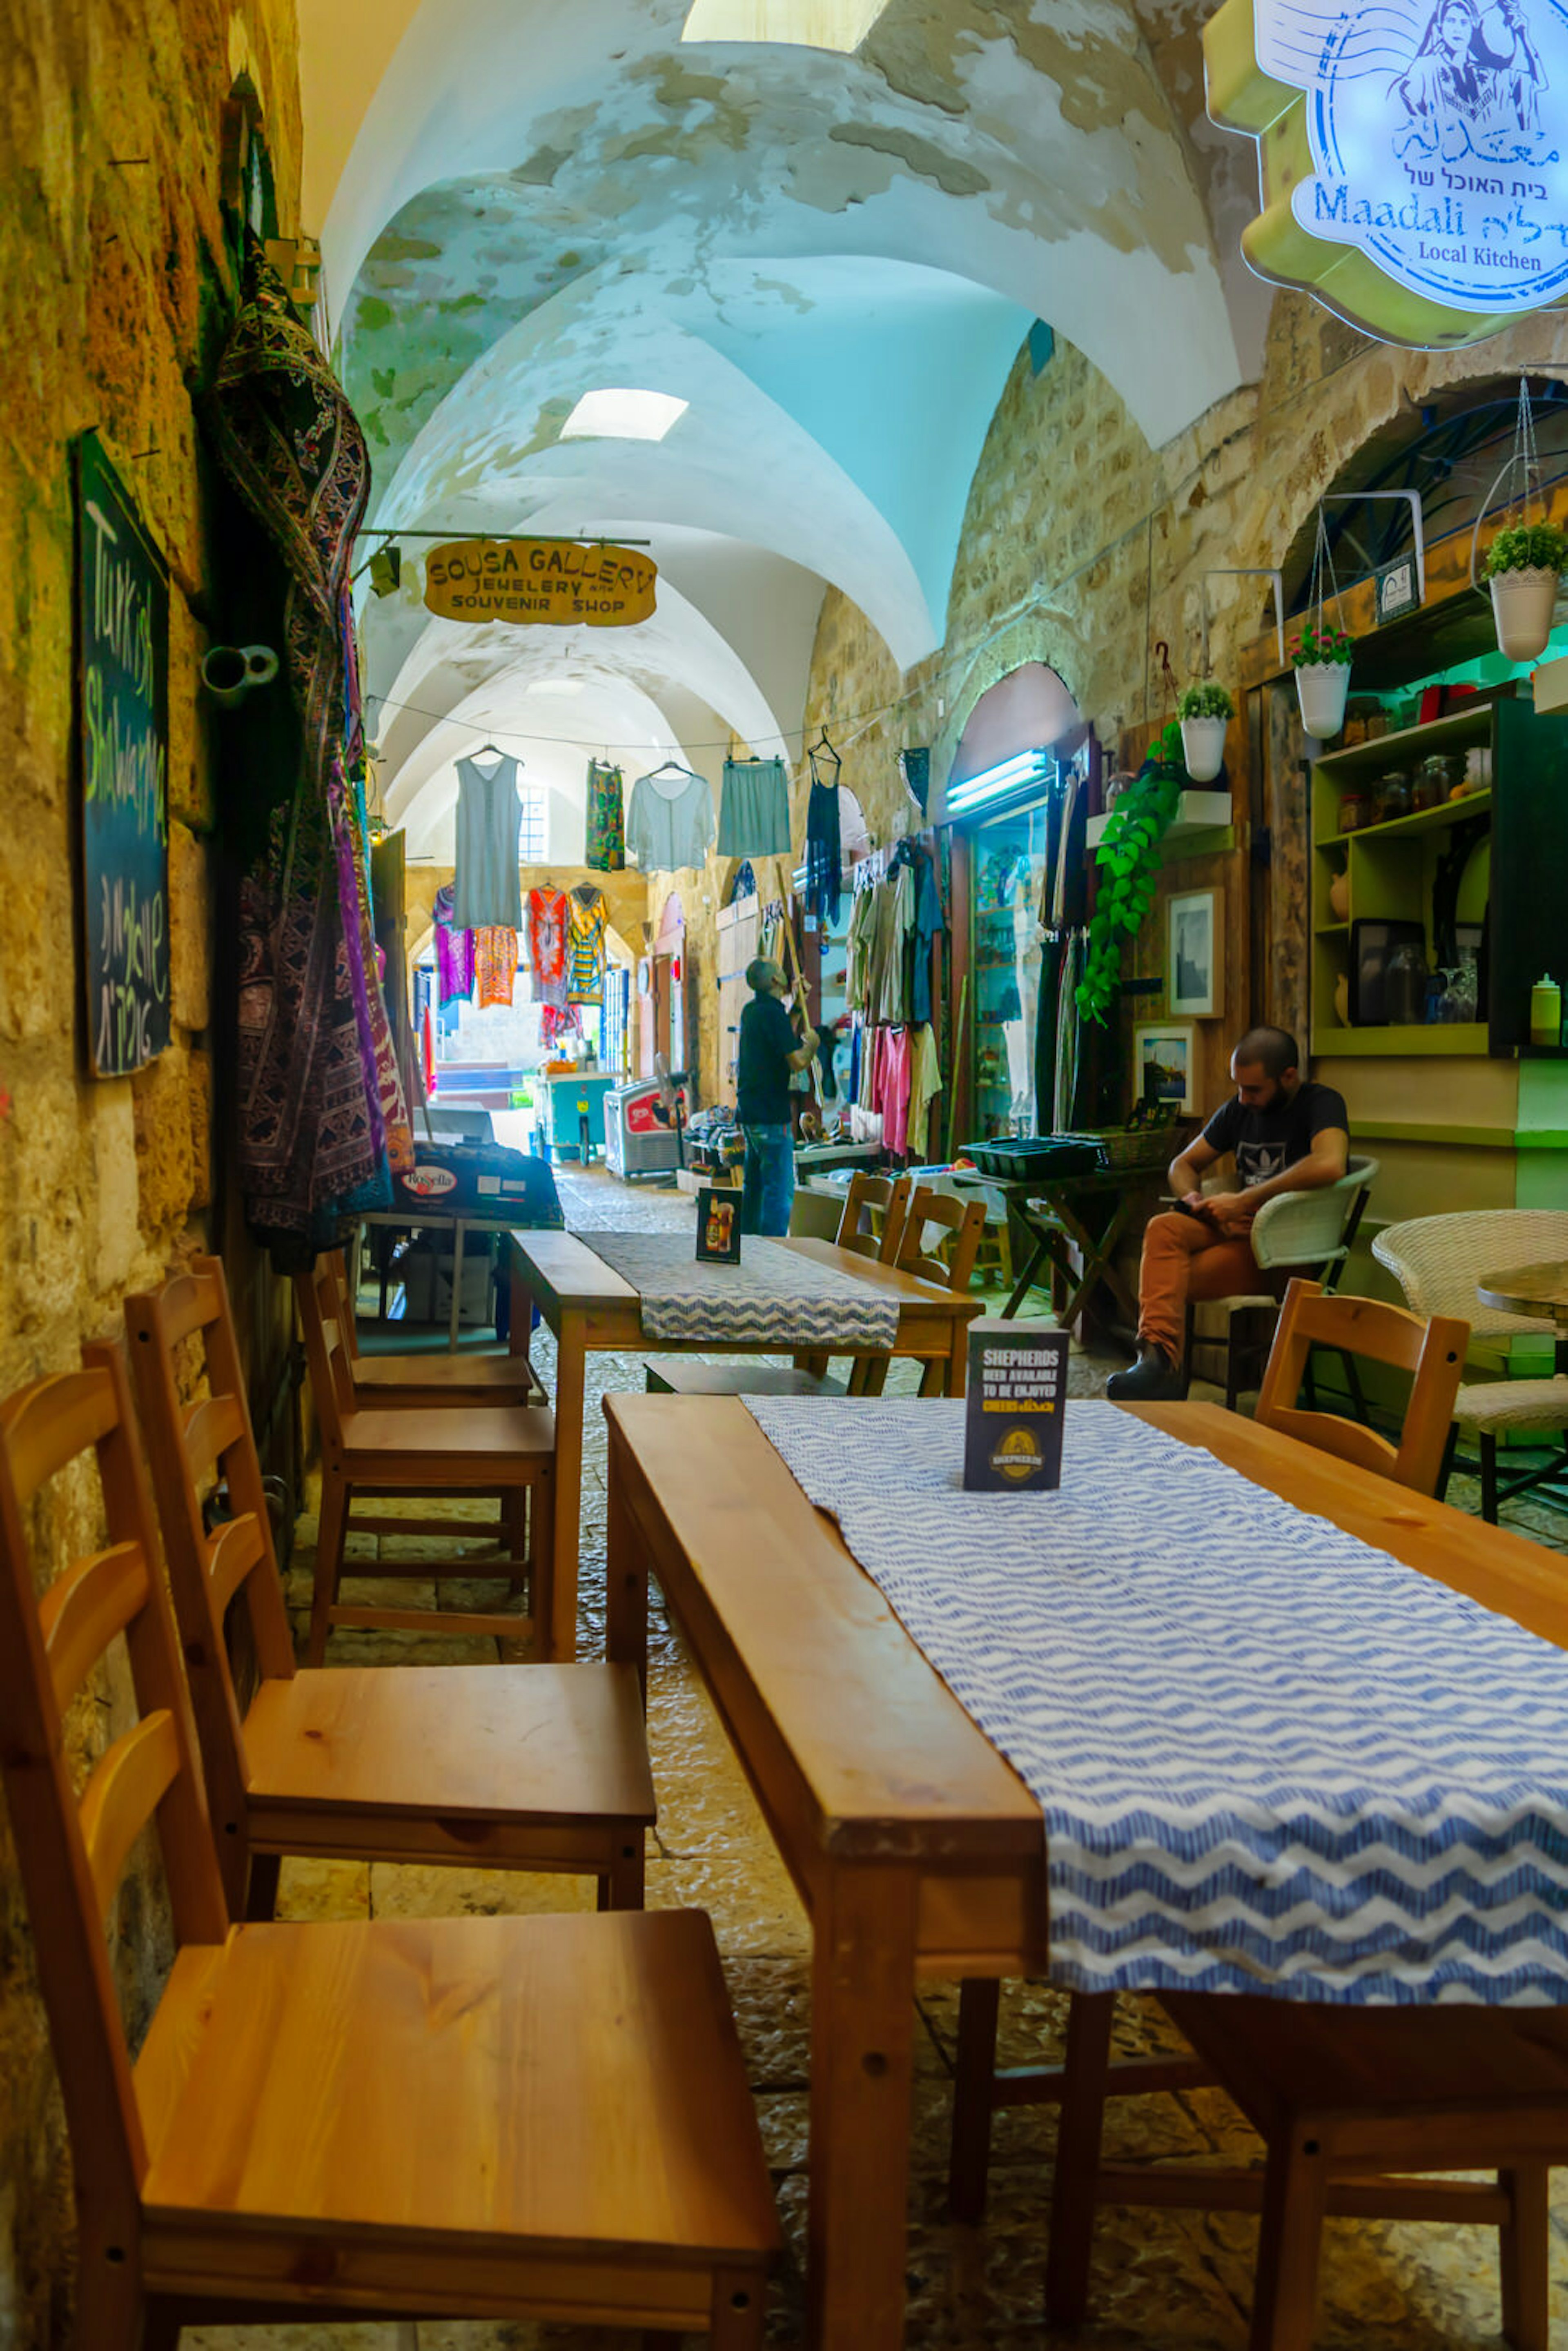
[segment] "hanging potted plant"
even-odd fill
[[[1552,631],[1553,611],[1563,572],[1568,569],[1568,534],[1551,523],[1521,523],[1501,528],[1490,543],[1482,569],[1490,586],[1499,646],[1505,657],[1517,663],[1536,659],[1544,650]]]
[[[1234,702],[1226,688],[1210,679],[1186,686],[1176,702],[1186,772],[1195,784],[1207,783],[1218,776],[1222,764],[1227,726],[1235,715]]]
[[[1291,653],[1303,726],[1307,736],[1324,742],[1338,735],[1343,725],[1354,645],[1353,635],[1333,623],[1326,623],[1320,613],[1317,622],[1306,621]]]

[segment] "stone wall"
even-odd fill
[[[119,1329],[119,1300],[207,1240],[215,1176],[211,1122],[210,768],[195,683],[209,557],[196,426],[186,382],[210,349],[225,298],[218,190],[220,110],[237,78],[247,75],[262,103],[287,230],[299,167],[292,0],[140,0],[109,10],[89,0],[21,0],[0,16],[0,281],[11,298],[0,367],[7,459],[0,483],[0,741],[7,786],[0,879],[7,916],[0,989],[0,1395],[43,1373],[75,1367],[83,1338]],[[170,562],[172,1045],[137,1078],[97,1083],[86,1076],[74,862],[71,437],[97,427]],[[0,2346],[23,2351],[65,2340],[71,2290],[69,2164],[13,1854],[0,1826]],[[157,1871],[145,1855],[129,1872],[117,1918],[117,1964],[133,2031],[167,1954],[167,1928]],[[61,1478],[29,1518],[42,1576],[97,1539],[96,1482],[87,1474]],[[68,1722],[72,1761],[83,1771],[127,1714],[124,1671],[112,1658],[78,1698]]]

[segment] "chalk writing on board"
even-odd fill
[[[92,434],[78,444],[78,550],[77,599],[80,664],[81,815],[86,893],[84,914],[89,1050],[94,1074],[111,1077],[137,1070],[169,1042],[169,970],[167,893],[168,576],[126,490]]]

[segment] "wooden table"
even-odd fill
[[[902,2342],[915,1984],[921,1979],[1040,1974],[1047,1966],[1046,1835],[1038,1802],[953,1697],[737,1399],[610,1395],[609,1651],[646,1667],[646,1578],[652,1570],[677,1616],[813,1925],[808,2254],[809,2339],[815,2351],[891,2351]],[[1562,1646],[1568,1646],[1568,1581],[1555,1554],[1211,1405],[1176,1404],[1137,1407],[1139,1416]]]
[[[581,1478],[585,1358],[590,1352],[739,1354],[788,1352],[768,1341],[751,1347],[726,1339],[675,1341],[648,1338],[643,1332],[640,1294],[582,1239],[567,1232],[518,1229],[510,1234],[511,1349],[526,1355],[532,1304],[536,1302],[557,1341],[555,1573],[551,1626],[544,1656],[567,1662],[575,1655]],[[797,1237],[780,1244],[852,1280],[894,1292],[898,1301],[898,1327],[892,1353],[945,1365],[948,1395],[963,1395],[967,1381],[967,1324],[982,1311],[982,1302],[819,1239]]]
[[[1558,1374],[1568,1374],[1568,1263],[1550,1261],[1483,1276],[1476,1287],[1479,1302],[1496,1311],[1538,1319],[1550,1319],[1555,1323],[1555,1370]]]

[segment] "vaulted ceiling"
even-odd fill
[[[817,612],[830,582],[862,607],[904,668],[940,644],[967,494],[989,421],[1022,339],[1038,318],[1079,345],[1115,384],[1152,443],[1175,435],[1252,368],[1263,302],[1231,255],[1251,197],[1243,147],[1209,132],[1202,110],[1198,0],[889,0],[853,55],[771,39],[685,40],[685,0],[302,0],[308,203],[319,206],[341,371],[371,438],[382,527],[619,537],[647,541],[661,570],[657,619],[624,632],[463,627],[425,612],[415,559],[398,594],[366,607],[366,654],[390,804],[435,855],[450,847],[451,758],[486,732],[523,753],[532,777],[580,798],[586,747],[650,763],[737,737],[767,753],[799,726]],[[688,406],[661,442],[559,437],[580,396],[608,385],[673,393]],[[796,0],[753,0],[748,10],[709,6],[702,21],[786,22]]]

